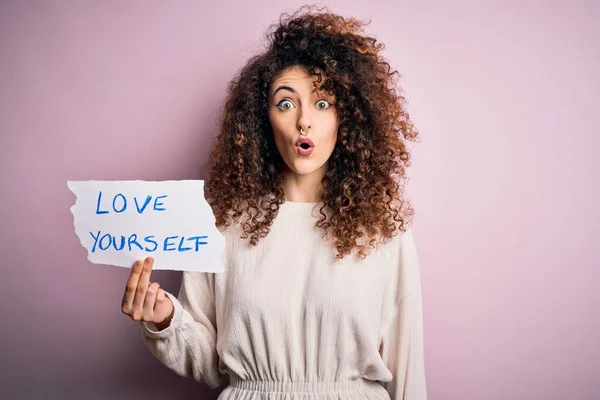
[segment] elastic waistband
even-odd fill
[[[371,380],[368,384],[364,379],[354,379],[335,381],[260,381],[244,380],[234,375],[230,377],[230,386],[241,389],[253,391],[266,392],[282,392],[305,393],[334,392],[355,391],[374,383]]]

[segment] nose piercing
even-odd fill
[[[301,126],[300,131],[301,135],[305,135],[303,128]],[[310,131],[310,127],[309,127],[306,132],[307,135],[308,131],[309,129]]]

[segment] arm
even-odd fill
[[[393,376],[392,381],[382,383],[392,400],[427,400],[424,358],[422,299],[418,258],[411,230],[409,230],[401,236],[400,255],[398,265],[399,269],[395,272],[392,282],[390,311],[386,314],[380,351],[383,360]]]
[[[206,275],[194,275],[188,272],[184,272],[178,297],[166,292],[174,307],[173,315],[168,325],[158,327],[154,324],[140,321],[144,343],[155,357],[167,367],[182,376],[194,378],[197,382],[204,382],[212,388],[218,387],[222,382],[218,367],[219,358],[216,349],[217,334],[214,295],[210,290],[205,279]]]

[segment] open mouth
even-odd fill
[[[297,140],[296,145],[296,150],[299,155],[304,156],[309,156],[313,151],[315,147],[314,143],[313,142],[310,138],[306,137],[301,137]]]
[[[296,143],[296,149],[298,154],[302,156],[309,156],[313,151],[315,147],[315,146],[311,139],[310,139],[306,137],[301,137]]]

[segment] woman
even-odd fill
[[[251,59],[231,83],[223,111],[221,129],[212,152],[205,189],[218,225],[226,239],[223,274],[184,272],[178,298],[150,282],[152,258],[134,264],[123,301],[123,311],[141,324],[145,344],[160,361],[177,373],[216,388],[227,374],[230,383],[218,399],[391,399],[426,400],[423,352],[421,290],[417,253],[409,223],[414,212],[401,195],[409,156],[405,141],[417,138],[401,97],[395,92],[394,72],[379,54],[383,45],[362,34],[362,23],[310,8],[282,19],[269,34],[269,48]]]

